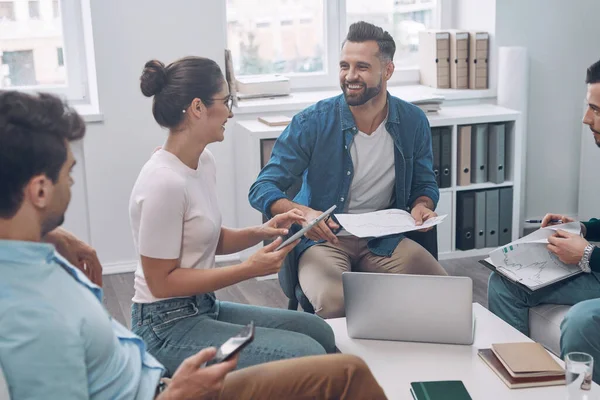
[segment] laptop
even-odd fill
[[[474,320],[472,312],[472,280],[467,277],[410,275],[402,274],[376,273],[345,272],[342,273],[348,335],[352,338],[471,345],[474,339]]]

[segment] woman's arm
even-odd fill
[[[179,260],[175,259],[165,260],[141,256],[142,266],[147,284],[153,296],[160,298],[191,296],[217,290],[257,276],[264,276],[278,272],[285,257],[295,246],[299,241],[275,252],[275,248],[283,241],[279,238],[270,244],[260,249],[247,260],[237,265],[219,268],[203,269],[179,268]]]
[[[223,227],[221,229],[219,240],[216,251],[218,255],[235,253],[246,249],[253,246],[262,241],[286,235],[290,226],[294,223],[302,224],[305,220],[304,215],[299,209],[293,209],[285,213],[277,215],[264,224],[259,226],[240,229],[235,229]]]

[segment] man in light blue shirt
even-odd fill
[[[101,303],[102,291],[58,254],[50,244],[21,241],[0,240],[0,361],[15,398],[47,398],[50,392],[52,398],[145,399],[153,399],[163,367],[147,353],[143,341],[107,315]]]
[[[102,306],[102,290],[56,252],[54,246],[41,242],[42,238],[61,224],[70,199],[71,171],[75,163],[69,142],[84,137],[85,124],[79,115],[54,96],[43,94],[33,96],[13,91],[0,91],[0,363],[13,399],[45,398],[68,399],[150,399],[155,397],[163,368],[145,349],[144,342],[109,316]],[[181,396],[192,383],[197,387],[190,391],[199,394],[198,381],[179,385],[194,376],[193,368],[183,368],[181,379],[173,378],[174,388],[164,391],[162,398],[186,397],[172,396],[177,388]],[[217,366],[222,377],[236,366],[234,360]],[[210,358],[214,350],[210,350],[195,361],[198,365]]]

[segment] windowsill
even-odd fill
[[[81,115],[86,123],[99,122],[104,122],[104,115],[100,112],[99,108],[91,104],[76,104],[73,106],[77,112]]]
[[[323,99],[339,95],[342,91],[338,90],[325,90],[293,92],[288,96],[238,101],[238,105],[234,109],[234,114],[249,114],[271,112],[297,111],[305,108]],[[496,98],[496,89],[477,90],[463,89],[440,89],[414,84],[416,85],[389,86],[388,91],[393,95],[403,99],[413,99],[416,97],[443,96],[445,101],[484,99]]]

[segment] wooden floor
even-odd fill
[[[287,308],[287,299],[281,289],[277,280],[273,279],[259,281],[252,279],[224,289],[217,291],[217,297],[221,300],[231,301],[240,303],[282,308]],[[126,326],[130,327],[130,316],[131,300],[133,296],[133,273],[109,275],[104,277],[104,303],[111,315]],[[473,301],[481,304],[487,308],[487,281],[490,274],[489,270],[478,263],[479,257],[439,261],[450,275],[457,276],[469,276],[473,281]]]

